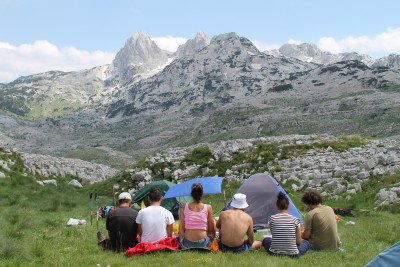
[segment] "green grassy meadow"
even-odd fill
[[[0,218],[0,266],[95,266],[99,264],[103,266],[212,266],[349,266],[363,266],[379,253],[400,240],[399,207],[387,207],[375,210],[371,198],[380,187],[400,182],[400,174],[382,179],[380,183],[372,182],[366,187],[366,192],[358,194],[353,200],[346,201],[341,197],[338,202],[328,199],[324,202],[333,207],[352,207],[357,217],[345,217],[338,223],[340,235],[346,252],[310,252],[299,259],[268,256],[264,250],[246,252],[241,254],[223,254],[192,252],[158,252],[146,255],[128,258],[124,254],[104,251],[97,245],[96,233],[98,229],[105,233],[105,219],[93,220],[91,225],[90,212],[96,209],[96,204],[90,201],[90,192],[99,192],[98,201],[100,205],[113,205],[111,186],[117,178],[83,188],[76,188],[67,185],[68,180],[59,178],[57,187],[49,185],[43,187],[36,182],[35,178],[44,179],[40,177],[35,177],[21,173],[21,162],[17,161],[10,171],[3,171],[7,177],[0,179],[0,209],[2,214]],[[212,204],[217,215],[224,204],[222,195],[210,195],[205,197],[204,201]],[[239,186],[241,182],[231,181],[223,184],[227,199],[231,197]],[[68,218],[85,219],[88,224],[77,226],[66,226]],[[302,192],[289,192],[297,207],[304,213],[304,209],[299,200]],[[349,221],[354,221],[355,225],[344,225]],[[258,234],[255,238],[259,240],[263,237]]]

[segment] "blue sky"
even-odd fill
[[[117,0],[113,1],[93,0],[0,0],[0,68],[0,82],[8,82],[20,76],[56,69],[65,71],[82,69],[109,63],[128,38],[136,31],[145,31],[162,49],[173,50],[188,39],[193,38],[198,31],[202,31],[211,36],[228,32],[234,32],[253,41],[261,51],[277,48],[283,44],[304,42],[317,44],[322,50],[337,52],[353,51],[370,55],[376,58],[385,56],[391,53],[400,54],[400,1],[346,0],[327,1],[305,0],[301,1],[289,0],[270,1],[266,0],[228,1],[152,0]]]

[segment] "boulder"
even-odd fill
[[[67,184],[71,185],[75,187],[81,188],[82,186],[82,185],[78,180],[74,179],[72,180]]]
[[[55,179],[52,179],[48,180],[44,180],[42,181],[44,185],[52,185],[57,186],[57,181]]]

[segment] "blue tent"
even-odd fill
[[[387,267],[400,266],[400,241],[389,248],[385,250],[382,252],[365,266],[366,267]]]
[[[204,194],[216,194],[221,193],[222,190],[221,187],[223,179],[222,177],[201,177],[199,178],[195,178],[176,185],[172,187],[168,190],[164,196],[164,199],[175,197],[186,196],[190,196],[192,184],[197,183],[201,183],[203,187]]]
[[[237,191],[237,193],[241,193],[245,194],[249,207],[244,210],[247,213],[253,218],[254,229],[259,229],[266,228],[269,216],[278,213],[276,206],[276,200],[279,192],[283,192],[288,197],[290,205],[289,208],[289,213],[299,219],[301,223],[303,223],[303,219],[292,201],[285,191],[274,178],[264,173],[259,173],[251,176],[246,180],[245,180]],[[230,201],[228,204],[228,209],[230,206]]]

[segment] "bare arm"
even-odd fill
[[[207,218],[208,225],[207,234],[213,237],[215,237],[216,230],[215,221],[213,217],[213,211],[211,205],[207,205],[208,209],[208,220]]]
[[[249,219],[249,227],[247,231],[248,241],[251,244],[253,244],[254,240],[253,222],[251,216]]]
[[[302,240],[301,235],[301,227],[298,227],[296,230],[296,244],[299,245],[300,245]]]
[[[183,206],[183,208],[181,210],[179,225],[179,234],[178,234],[180,239],[184,237],[185,233],[185,223],[184,210],[185,206]]]
[[[221,220],[223,216],[223,214],[221,213],[217,222],[216,223],[216,227],[219,229],[221,229]]]
[[[303,233],[301,234],[301,238],[306,239],[304,240],[308,240],[310,238],[311,234],[311,230],[309,229],[304,229]]]
[[[137,233],[140,237],[142,234],[142,229],[141,224],[138,224]]]
[[[173,224],[168,225],[166,227],[167,233],[167,237],[172,237],[173,229]]]

